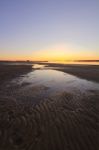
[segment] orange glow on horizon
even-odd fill
[[[0,55],[0,60],[10,60],[14,61],[16,60],[20,60],[27,61],[25,60],[36,61],[61,61],[78,60],[97,60],[99,59],[99,55],[98,57],[97,54],[94,53],[94,51],[90,53],[90,50],[84,49],[84,48],[73,45],[67,44],[59,44],[51,46],[50,46],[42,50],[35,50],[37,51],[33,50],[30,54],[29,51],[30,50],[24,50],[24,53],[21,53],[21,55],[19,54],[20,50],[15,51],[15,55],[14,53],[12,54],[6,54]]]
[[[29,57],[25,56],[24,57],[16,56],[12,55],[14,56],[12,57],[8,57],[10,56],[6,57],[8,56],[4,57],[0,56],[0,60],[16,61],[22,61],[20,60],[24,61],[28,60],[33,61],[64,61],[79,60],[99,60],[99,57],[95,57],[81,56],[69,56],[71,55],[67,56],[69,55],[65,56],[66,55],[62,56],[56,56],[58,55],[54,56],[56,55],[50,56],[45,55],[39,56],[27,56]]]

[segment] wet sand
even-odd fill
[[[32,65],[4,65],[0,64],[0,84],[4,84],[3,83],[13,79],[14,78],[19,76],[20,75],[30,72],[32,69]]]
[[[58,150],[99,150],[99,91],[94,91],[96,90],[89,91],[89,96],[85,94],[81,95],[79,90],[79,95],[73,94],[69,92],[57,93],[57,95],[53,95],[52,97],[46,98],[42,93],[43,90],[46,90],[46,87],[41,87],[41,86],[28,89],[25,88],[25,85],[16,86],[4,87],[3,83],[7,82],[13,78],[16,77],[16,73],[18,73],[17,76],[27,73],[31,71],[31,67],[18,67],[15,68],[10,66],[8,67],[10,72],[6,70],[5,72],[3,69],[1,74],[0,72],[0,76],[2,83],[0,91],[0,150]],[[32,96],[32,100],[31,98],[30,94]]]
[[[86,79],[90,81],[92,81],[99,82],[99,65],[79,65],[65,64],[55,64],[53,63],[49,64],[51,63],[46,63],[47,66],[48,64],[48,66],[53,68],[54,69],[62,71],[76,76],[80,78]]]

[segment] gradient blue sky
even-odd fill
[[[51,60],[55,58],[59,60],[59,56],[64,57],[64,59],[71,59],[75,56],[73,59],[79,59],[77,58],[84,59],[99,59],[99,0],[0,0],[0,59],[38,59],[48,59],[49,55]],[[67,55],[66,58],[64,55]]]

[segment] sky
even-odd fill
[[[88,59],[99,59],[99,0],[0,0],[0,59],[3,60],[51,60],[49,61],[58,60],[65,60]]]

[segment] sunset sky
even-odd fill
[[[0,0],[0,59],[2,60],[6,59],[7,60],[52,60],[64,60],[87,59],[99,59],[99,0]]]

